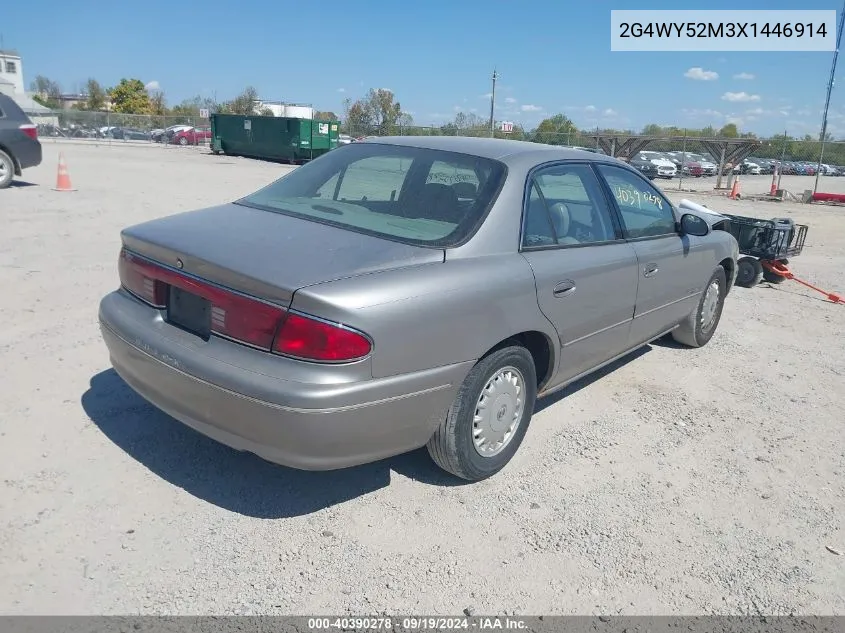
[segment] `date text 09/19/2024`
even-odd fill
[[[520,630],[526,628],[526,623],[519,618],[503,617],[476,617],[472,618],[464,617],[451,618],[447,617],[404,617],[400,618],[380,617],[350,617],[324,618],[308,618],[308,630],[358,630],[363,629],[400,631],[437,630]]]

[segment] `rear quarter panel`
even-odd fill
[[[373,377],[378,378],[402,374],[477,359],[501,341],[524,331],[539,331],[545,335],[550,344],[553,372],[557,361],[558,340],[553,327],[539,310],[533,274],[527,262],[518,254],[460,259],[364,275],[303,288],[294,293],[292,308],[343,323],[366,332],[374,341],[372,360]]]

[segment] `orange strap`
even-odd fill
[[[796,277],[787,266],[778,261],[768,260],[760,260],[762,266],[766,269],[773,273],[788,279],[794,280],[801,284],[810,288],[826,296],[827,299],[834,303],[845,304],[845,297],[838,294],[829,292],[819,288],[803,280]]]

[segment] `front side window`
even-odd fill
[[[6,72],[11,74],[15,74],[17,71],[17,67],[15,62],[6,60]]]
[[[542,169],[534,174],[525,215],[525,226],[523,232],[523,246],[572,245],[604,242],[617,239],[611,215],[597,179],[588,165],[580,164],[563,164]]]
[[[626,169],[611,165],[599,164],[597,169],[605,179],[619,208],[623,223],[629,237],[636,238],[673,234],[677,232],[676,221],[673,209],[667,200],[652,186],[642,178]]]
[[[242,204],[414,244],[441,247],[457,244],[475,231],[495,199],[506,175],[506,167],[500,162],[471,155],[407,146],[372,143],[344,145],[297,169],[263,189],[238,201]]]

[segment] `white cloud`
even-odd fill
[[[712,109],[683,109],[682,112],[690,117],[706,117],[710,118],[717,117],[721,118],[724,115],[720,112]]]
[[[811,115],[811,111],[808,109],[801,109],[795,113],[799,116],[807,116],[807,117]]]
[[[584,110],[587,112],[596,112],[597,110],[597,108],[593,105],[589,105],[584,108]]]
[[[344,88],[338,88],[337,91],[338,93],[342,93],[346,92],[346,89]]]
[[[145,84],[145,89],[149,91],[150,90],[160,90],[160,85],[158,81],[156,79]]]
[[[613,117],[617,115],[618,113],[614,110],[612,108],[608,108],[604,110],[603,115],[607,117]]]
[[[736,74],[732,77],[735,79],[742,80],[753,80],[755,77],[755,75],[749,73],[743,72],[741,73]]]
[[[544,109],[540,106],[529,104],[525,104],[520,107],[520,110],[524,112],[538,112],[543,110]]]
[[[457,105],[456,105],[452,107],[455,112],[459,112],[461,111],[461,107]]]
[[[471,108],[470,111],[472,113],[477,113],[478,111],[478,109],[476,108]]]
[[[713,71],[707,71],[700,67],[693,67],[684,72],[685,77],[695,80],[706,81],[716,80],[719,76],[717,72]]]
[[[722,95],[722,100],[733,102],[755,102],[760,101],[760,96],[743,92],[727,92]]]
[[[486,93],[482,95],[478,98],[489,100],[492,96],[492,93]]]
[[[751,115],[758,116],[766,114],[768,114],[768,111],[764,110],[763,109],[758,107],[759,108],[755,108],[747,110],[746,109],[746,114]]]
[[[513,104],[517,102],[517,101],[515,98],[511,97],[507,97],[505,100],[506,103]]]

